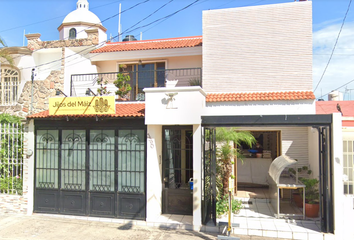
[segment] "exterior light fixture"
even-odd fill
[[[64,92],[59,89],[56,89],[56,96],[58,96],[62,94],[62,96],[63,94],[66,98],[67,96]]]
[[[85,93],[85,95],[90,96],[91,96],[92,93],[94,96],[98,96],[89,88],[88,87]]]

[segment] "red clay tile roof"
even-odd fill
[[[343,117],[354,117],[354,101],[317,101],[316,104],[316,114],[327,114],[336,113],[340,112],[337,109],[337,104],[339,104],[342,114],[343,112]]]
[[[312,91],[289,91],[287,92],[251,92],[229,93],[213,93],[207,94],[206,102],[224,102],[245,101],[264,101],[287,100],[314,100],[315,96]]]
[[[116,104],[116,112],[115,114],[111,114],[99,115],[99,117],[103,117],[122,118],[141,118],[145,116],[145,103],[126,103],[122,104]],[[76,115],[49,115],[49,110],[48,110],[41,112],[28,116],[28,118],[51,118],[66,117],[66,116],[70,117],[89,118],[96,117],[96,115],[84,115],[80,114]]]
[[[91,51],[91,53],[103,53],[110,52],[131,51],[142,50],[163,49],[182,48],[202,46],[202,36],[195,36],[191,37],[172,38],[164,39],[146,40],[136,41],[116,42],[108,43],[102,47]]]

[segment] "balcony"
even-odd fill
[[[202,68],[184,68],[182,69],[159,69],[155,70],[133,71],[114,72],[106,73],[81,74],[73,75],[71,77],[71,81],[70,96],[87,96],[92,94],[101,95],[96,91],[99,89],[105,87],[109,95],[114,95],[117,89],[113,83],[117,78],[117,74],[121,73],[130,76],[130,81],[128,82],[131,86],[132,90],[126,96],[127,99],[131,101],[145,101],[145,96],[143,90],[144,88],[155,87],[165,87],[165,80],[178,80],[177,87],[202,85]]]

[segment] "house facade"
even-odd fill
[[[164,214],[192,215],[190,226],[199,231],[204,225],[216,223],[214,175],[215,152],[213,136],[216,127],[235,127],[252,132],[270,156],[254,160],[259,174],[252,174],[252,165],[237,170],[235,183],[267,184],[263,177],[268,175],[269,166],[274,158],[284,154],[298,160],[297,167],[308,166],[313,170],[312,177],[320,179],[321,204],[320,219],[321,231],[342,240],[346,233],[343,224],[344,208],[342,204],[342,147],[341,114],[316,115],[315,97],[312,90],[312,2],[305,1],[250,7],[203,11],[203,36],[101,43],[106,39],[105,29],[89,10],[87,0],[78,0],[76,9],[66,17],[59,28],[60,41],[41,42],[38,34],[27,35],[29,47],[13,49],[25,52],[15,64],[20,76],[17,101],[6,108],[8,112],[27,117],[26,149],[35,152],[26,156],[25,163],[23,204],[22,209],[28,213],[48,213],[128,219],[137,219],[152,223]],[[132,90],[123,96],[114,95],[117,76],[129,76]],[[70,111],[70,106],[84,106],[88,102],[87,108]],[[95,107],[101,111],[88,112],[88,107]],[[104,97],[98,94],[102,88],[107,91]]]

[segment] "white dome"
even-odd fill
[[[77,5],[77,9],[69,13],[64,19],[62,23],[67,23],[84,22],[89,23],[98,24],[102,25],[100,20],[95,14],[90,11],[89,10],[89,2],[88,4],[87,0],[78,0]]]

